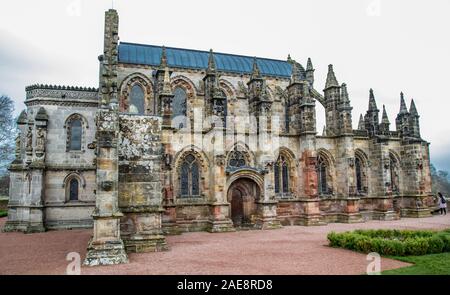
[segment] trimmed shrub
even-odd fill
[[[436,232],[425,230],[418,231],[408,230],[354,230],[356,231],[339,233],[333,232],[329,233],[327,237],[331,247],[339,247],[364,253],[376,252],[383,255],[401,256],[410,255],[421,255],[435,253],[450,252],[450,234],[446,231],[440,232]]]
[[[442,240],[440,236],[436,235],[428,239],[428,252],[431,253],[442,253],[445,245],[443,240]]]

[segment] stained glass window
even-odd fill
[[[191,167],[192,186],[192,195],[197,196],[195,195],[200,195],[199,188],[199,168],[197,162],[194,162]]]
[[[274,169],[275,186],[275,193],[279,193],[280,191],[279,177],[280,173],[279,172],[280,168],[279,166],[279,162],[277,162],[276,164],[275,162]]]
[[[327,177],[327,168],[325,160],[320,156],[319,155],[318,162],[318,172],[317,170],[318,178],[318,186],[319,194],[326,194],[330,192],[328,192]]]
[[[195,157],[189,154],[185,159],[181,167],[180,180],[180,185],[181,197],[198,196],[200,195],[200,176],[199,165]]]
[[[280,193],[285,194],[289,193],[289,167],[287,159],[283,156],[281,155],[278,159],[274,166],[275,189],[275,193]]]
[[[78,200],[79,188],[79,183],[77,179],[73,179],[70,181],[69,194],[69,200],[72,201],[76,201]]]
[[[355,159],[356,181],[357,187],[357,189],[358,193],[363,191],[362,180],[362,171],[361,162],[359,158],[357,156]]]
[[[82,124],[81,120],[74,120],[70,122],[70,142],[69,149],[73,151],[77,151],[81,150],[82,128]]]
[[[185,162],[182,166],[181,169],[181,195],[184,196],[188,196],[189,194],[189,164]]]
[[[239,168],[244,167],[246,166],[246,162],[244,154],[241,152],[236,150],[231,152],[230,157],[228,164],[229,167],[232,168]]]
[[[289,192],[288,185],[288,167],[286,162],[284,161],[282,165],[282,183],[283,193],[287,193]]]
[[[180,87],[176,87],[173,93],[174,94],[173,103],[173,127],[179,129],[183,129],[186,125],[187,103],[187,95],[184,89]]]
[[[144,91],[142,87],[138,85],[134,85],[131,90],[130,99],[129,109],[128,112],[130,113],[137,114],[141,114],[141,115],[145,113],[145,98]]]

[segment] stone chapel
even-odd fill
[[[392,129],[384,106],[380,111],[373,89],[369,90],[368,111],[360,116],[357,129],[353,128],[351,98],[345,83],[339,84],[332,65],[328,65],[328,73],[324,89],[314,83],[314,67],[310,58],[304,66],[290,57],[285,61],[187,49],[119,42],[119,16],[114,9],[105,13],[104,52],[99,57],[99,88],[34,85],[26,88],[25,108],[17,122],[20,132],[16,140],[16,156],[10,167],[11,177],[9,211],[5,231],[39,232],[58,229],[93,228],[93,237],[89,244],[85,265],[126,263],[127,253],[168,250],[165,235],[194,231],[224,232],[247,228],[258,229],[275,229],[284,226],[321,225],[333,222],[363,222],[369,219],[383,220],[429,216],[432,204],[429,143],[421,138],[418,112],[413,100],[407,108],[403,93],[399,94],[400,108]],[[322,104],[326,113],[326,128],[319,134],[316,128],[316,104]]]

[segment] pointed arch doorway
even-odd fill
[[[237,180],[233,181],[228,190],[227,197],[230,204],[230,217],[233,223],[236,228],[250,227],[254,225],[256,216],[257,210],[256,200],[258,200],[260,196],[260,189],[257,183],[253,180],[249,178],[238,178]]]

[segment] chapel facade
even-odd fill
[[[292,58],[276,60],[194,50],[120,42],[118,37],[119,17],[114,9],[105,13],[104,53],[100,57],[100,88],[89,88],[35,85],[26,88],[26,108],[17,121],[20,131],[16,141],[16,158],[10,167],[11,177],[9,212],[5,231],[39,232],[54,229],[93,228],[93,238],[89,244],[85,264],[90,265],[122,263],[127,261],[127,253],[168,250],[164,235],[195,231],[224,232],[243,228],[272,229],[292,225],[320,225],[332,222],[363,222],[369,219],[390,220],[406,217],[429,217],[432,205],[429,143],[421,138],[418,112],[413,100],[408,109],[402,92],[400,96],[400,109],[392,129],[384,105],[380,114],[373,89],[369,90],[369,104],[366,114],[360,116],[357,130],[353,128],[351,99],[345,83],[339,84],[331,64],[323,92],[314,82],[314,66],[309,58],[305,68]],[[316,104],[322,104],[326,113],[326,126],[319,136],[316,128]]]

